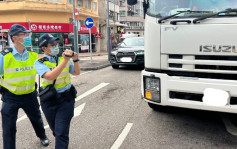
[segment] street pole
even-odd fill
[[[76,51],[78,55],[77,56],[79,57],[78,45],[77,40],[78,42],[77,38],[78,38],[77,23],[75,16],[75,0],[73,0],[73,16],[74,30],[74,51]]]
[[[31,23],[30,19],[28,20],[29,26],[29,30],[31,30]],[[31,51],[33,51],[32,47],[32,43],[31,46]]]
[[[92,47],[91,34],[91,28],[89,28],[89,32],[90,40],[90,62],[92,65]]]
[[[109,0],[107,0],[107,44],[108,58],[109,62],[110,60],[110,51],[111,53],[110,48],[110,30],[109,17]]]

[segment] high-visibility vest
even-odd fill
[[[34,66],[34,62],[38,59],[38,55],[37,53],[28,51],[29,55],[29,56],[28,60],[24,61],[17,61],[12,54],[10,50],[10,53],[9,51],[6,53],[4,53],[4,65],[3,74],[1,77],[0,81],[0,85],[7,89],[12,93],[18,95],[28,94],[33,92],[35,89],[35,80],[37,72],[36,71]]]
[[[70,62],[68,61],[67,65],[66,66],[57,78],[56,81],[55,85],[53,86],[57,89],[62,88],[66,86],[71,83],[71,77],[69,71]],[[43,88],[45,88],[49,85],[53,84],[53,81],[55,80],[48,80],[44,78],[42,80],[42,84]],[[53,70],[56,66],[56,63],[52,63],[48,61],[44,61],[43,63],[51,69],[49,70]],[[62,62],[63,58],[64,57],[59,57],[59,65]]]

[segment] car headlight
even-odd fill
[[[115,55],[119,52],[115,51],[112,51],[111,54],[113,55]]]
[[[159,78],[149,77],[145,77],[144,79],[145,91],[144,89],[145,94],[145,98],[152,101],[157,102],[161,103],[159,102],[161,102],[160,95],[160,80]]]
[[[135,52],[136,54],[137,55],[144,55],[144,51],[139,51]]]

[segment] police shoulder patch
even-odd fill
[[[2,51],[1,52],[2,55],[4,56],[9,53],[13,51],[13,49],[11,48],[7,48]]]
[[[46,57],[44,57],[38,60],[40,63],[45,63],[43,62],[48,61],[50,60]]]

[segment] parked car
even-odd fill
[[[119,68],[119,65],[131,65],[144,66],[144,37],[133,37],[129,38],[125,38],[121,44],[111,52],[110,62],[112,67],[115,69]]]

